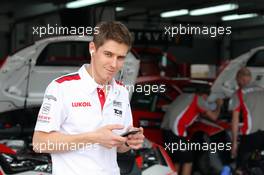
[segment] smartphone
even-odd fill
[[[123,137],[127,137],[129,135],[133,135],[141,131],[138,129],[133,129],[135,130],[131,130],[126,132],[120,135]]]

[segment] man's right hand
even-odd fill
[[[112,130],[120,130],[124,128],[124,126],[116,124],[112,124],[114,125],[107,125],[96,130],[95,132],[96,138],[96,142],[105,147],[110,149],[114,147],[117,147],[124,144],[127,140],[127,138],[123,137],[120,136],[112,132]]]

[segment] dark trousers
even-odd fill
[[[253,152],[256,150],[264,150],[264,131],[257,131],[257,132],[247,135],[240,136],[240,144],[238,150],[237,162],[237,166],[238,168],[245,167],[250,156],[252,152]]]

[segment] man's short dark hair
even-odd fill
[[[98,27],[99,32],[98,34],[94,34],[93,38],[93,42],[94,42],[96,48],[98,48],[104,44],[106,40],[112,40],[118,42],[118,43],[127,45],[129,48],[130,49],[132,45],[132,38],[131,34],[126,26],[120,22],[116,21],[112,21],[108,22],[101,22],[95,26]]]

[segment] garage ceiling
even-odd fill
[[[116,13],[117,19],[122,20],[160,20],[160,12],[181,9],[193,9],[227,3],[235,3],[239,4],[239,9],[232,11],[221,13],[202,16],[184,16],[165,19],[165,20],[170,21],[178,20],[191,21],[212,21],[216,22],[219,21],[221,16],[225,14],[238,13],[255,13],[264,14],[264,5],[263,0],[238,0],[234,1],[226,0],[216,0],[212,1],[206,0],[188,0],[184,1],[180,0],[141,0],[109,0],[103,4],[104,6],[123,7],[126,9],[122,11]],[[39,12],[31,13],[28,15],[38,15],[38,13],[43,13],[51,11],[55,11],[63,8],[64,4],[72,0],[12,0],[14,1],[6,0],[1,0],[0,11],[0,16],[14,17],[15,19],[19,19],[21,15],[15,15],[21,11],[27,9],[27,11],[34,10],[37,5],[38,8],[42,7],[46,10],[36,10]]]
[[[238,0],[234,1],[226,0],[216,0],[212,1],[206,0],[188,0],[184,1],[180,0],[155,0],[157,1],[147,0],[142,1],[138,0],[131,1],[127,1],[122,3],[122,4],[127,10],[118,13],[117,17],[126,20],[131,19],[156,20],[160,20],[160,13],[166,11],[185,9],[193,10],[194,9],[206,7],[213,6],[226,3],[236,3],[239,5],[239,9],[232,11],[214,14],[199,16],[189,16],[189,15],[171,18],[167,18],[162,20],[173,21],[180,21],[178,20],[187,21],[206,21],[217,22],[221,20],[221,16],[236,13],[240,14],[247,13],[255,13],[264,14],[264,5],[263,0]]]

